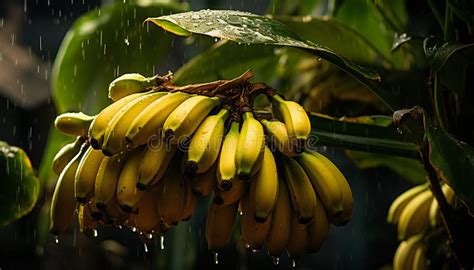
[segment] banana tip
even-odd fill
[[[90,138],[90,144],[93,149],[98,150],[102,147],[101,146],[98,140],[94,138]]]
[[[119,205],[119,206],[121,210],[125,213],[131,213],[133,210],[134,209],[130,206],[122,204]]]
[[[194,161],[191,160],[186,163],[186,167],[185,171],[186,175],[190,177],[194,177],[197,173],[198,168],[198,164]]]
[[[232,187],[233,186],[232,181],[224,180],[223,180],[220,185],[221,188],[225,191],[229,191]]]
[[[85,204],[89,201],[85,198],[77,196],[76,198],[77,199],[75,200],[81,204]]]
[[[137,189],[141,191],[145,191],[147,189],[147,185],[143,183],[139,182],[137,182],[136,187]]]
[[[246,181],[250,181],[251,175],[248,173],[240,173],[238,176],[240,180]]]

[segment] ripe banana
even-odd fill
[[[245,112],[243,115],[243,122],[239,137],[238,143],[235,156],[236,170],[238,177],[243,180],[250,180],[250,177],[257,172],[261,165],[263,157],[265,142],[264,133],[263,128],[259,121],[256,120],[251,112]]]
[[[161,131],[166,120],[170,113],[180,105],[184,101],[190,97],[190,95],[182,92],[177,92],[168,94],[146,106],[141,113],[137,115],[128,128],[125,136],[128,144],[135,146],[145,144],[148,142],[153,143],[156,141],[157,144],[162,141],[162,136]]]
[[[226,109],[221,109],[219,113],[215,115],[209,116],[204,120],[193,135],[189,145],[186,171],[189,175],[193,175],[207,171],[215,162],[220,152],[224,131],[224,125],[229,115],[229,111]]]
[[[411,200],[419,194],[424,191],[428,188],[428,184],[426,183],[421,185],[416,185],[415,187],[411,188],[400,195],[393,201],[389,209],[387,220],[388,223],[396,224],[399,220],[399,218],[402,212],[406,207]]]
[[[286,248],[287,253],[290,258],[295,259],[301,256],[305,252],[308,241],[308,233],[306,224],[301,224],[299,220],[299,215],[294,211],[292,211],[291,218],[290,232],[290,236],[289,241]]]
[[[211,203],[207,215],[207,220],[206,224],[205,235],[208,245],[208,250],[216,252],[222,249],[226,246],[229,241],[237,214],[239,202],[234,202],[233,204],[225,205],[218,205],[214,203]]]
[[[91,146],[95,149],[100,149],[103,143],[104,137],[105,132],[109,123],[116,114],[125,106],[134,100],[140,97],[150,94],[150,92],[146,92],[144,93],[138,93],[130,95],[119,100],[104,108],[95,118],[91,124],[89,128],[88,135],[90,142]]]
[[[255,193],[256,190],[255,187],[253,188],[255,180],[253,180],[251,185],[250,192],[247,192],[240,201],[240,208],[242,212],[240,223],[241,223],[241,233],[244,241],[254,250],[260,250],[262,247],[267,237],[270,228],[271,220],[271,212],[269,218],[262,222],[258,222],[255,220],[256,208],[255,200],[257,197]]]
[[[144,194],[140,200],[137,207],[138,213],[134,215],[135,221],[136,226],[140,232],[147,233],[151,233],[158,223],[159,223],[160,219],[159,213],[157,207],[157,199],[159,190],[157,188],[153,188],[148,191],[144,192]]]
[[[108,93],[108,97],[114,101],[116,101],[131,94],[147,91],[146,90],[157,84],[156,80],[158,76],[152,76],[154,77],[147,78],[140,74],[136,73],[128,73],[130,74],[125,74],[119,77],[114,80],[109,84]]]
[[[216,181],[216,176],[217,164],[215,163],[212,167],[205,172],[201,174],[199,174],[189,179],[190,184],[193,192],[200,194],[202,196],[206,196],[211,193],[214,189],[216,185],[217,179]]]
[[[272,108],[276,109],[275,111],[280,115],[287,128],[288,135],[291,143],[295,148],[295,153],[300,153],[304,151],[306,145],[306,141],[308,138],[311,131],[311,124],[308,116],[306,112],[301,105],[293,101],[287,101],[277,94],[272,97]]]
[[[313,220],[315,213],[317,203],[317,199],[316,194],[308,177],[306,173],[302,167],[298,163],[298,162],[291,158],[285,158],[283,164],[284,175],[288,188],[293,207],[294,210],[299,222],[303,224],[308,224]]]
[[[94,195],[95,183],[99,168],[104,157],[100,150],[94,150],[90,145],[81,160],[78,167],[75,178],[75,196],[76,200],[80,203],[87,203]]]
[[[342,214],[343,210],[343,194],[339,182],[335,179],[337,177],[321,158],[317,155],[310,154],[308,151],[295,158],[304,169],[308,176],[317,194],[320,201],[323,205],[328,215],[332,217],[336,217]]]
[[[104,141],[102,146],[102,150],[105,155],[110,156],[119,152],[126,148],[126,141],[125,137],[128,129],[131,124],[140,112],[147,106],[154,101],[157,100],[166,95],[166,92],[156,92],[151,94],[140,97],[131,101],[127,104],[120,110],[117,113],[110,121],[106,129],[104,137]]]
[[[215,107],[219,104],[219,98],[215,97],[199,96],[200,95],[191,97],[183,102],[168,116],[163,125],[163,136],[168,143],[177,144],[185,143],[191,136],[201,123],[211,111]]]
[[[418,234],[413,236],[406,240],[401,242],[395,253],[393,261],[393,270],[399,270],[412,269],[415,252],[417,248],[421,243],[422,235]]]
[[[264,223],[270,215],[274,207],[278,197],[278,176],[276,163],[273,154],[269,148],[265,147],[263,160],[260,169],[254,176],[251,183],[250,191],[252,208],[254,208],[253,218],[258,222]]]
[[[53,159],[52,164],[53,172],[58,176],[61,172],[69,162],[79,151],[81,147],[85,140],[82,136],[78,136],[75,140],[74,142],[64,145],[57,153]]]
[[[270,255],[276,257],[280,256],[286,248],[288,244],[290,236],[291,220],[291,203],[286,185],[280,178],[279,183],[278,195],[276,204],[272,212],[271,218],[271,222],[269,230],[266,241],[266,246]]]
[[[94,232],[96,231],[97,227],[97,222],[91,215],[91,211],[88,204],[80,204],[79,207],[77,215],[80,232],[90,237],[94,236]]]
[[[197,199],[195,194],[194,194],[192,190],[191,185],[188,180],[183,180],[184,184],[185,194],[184,193],[185,202],[184,213],[183,211],[182,221],[185,221],[190,220],[193,214],[197,203]]]
[[[126,159],[126,155],[116,155],[112,157],[105,157],[102,161],[100,165],[96,176],[95,185],[95,200],[97,208],[98,208],[104,211],[112,200],[116,200],[117,185],[124,162]]]
[[[164,143],[160,140],[160,142],[157,146],[149,145],[147,146],[143,154],[143,158],[139,168],[137,187],[140,190],[146,190],[146,188],[152,184],[156,184],[163,176],[169,166],[171,161],[176,153],[177,147],[173,145],[168,145]]]
[[[236,168],[235,159],[238,141],[239,141],[239,122],[233,121],[229,130],[224,139],[220,153],[217,163],[216,177],[218,182],[218,186],[221,190],[226,191],[231,189],[234,181],[237,180],[236,173]]]
[[[76,113],[72,112],[67,112],[69,113],[64,113],[56,117],[54,124],[57,129],[61,132],[67,135],[76,136],[86,136],[88,132],[89,127],[91,123],[94,119],[94,116],[90,116],[85,114],[81,112]]]
[[[58,235],[67,229],[71,221],[75,211],[76,206],[76,202],[74,194],[74,183],[75,175],[81,159],[87,146],[84,144],[78,154],[69,162],[61,173],[56,184],[53,194],[52,199],[50,213],[50,230],[53,234]]]
[[[414,251],[413,260],[412,269],[417,270],[423,270],[428,269],[426,254],[427,245],[423,242],[419,243]]]
[[[323,155],[314,151],[307,152],[319,158],[321,162],[322,162],[332,171],[332,175],[334,175],[341,189],[343,196],[343,210],[341,214],[335,217],[329,216],[328,217],[331,223],[337,226],[342,226],[348,223],[352,216],[353,202],[353,198],[351,189],[345,177],[342,173],[336,166],[335,164]]]
[[[226,191],[217,188],[215,189],[214,202],[215,203],[219,205],[228,205],[233,203],[239,201],[247,190],[249,185],[249,183],[244,181],[238,180],[236,180],[232,186],[232,188]]]
[[[316,207],[315,216],[313,222],[309,224],[307,228],[308,232],[308,241],[306,249],[307,253],[313,253],[318,252],[326,240],[329,232],[330,226],[326,213],[322,203],[318,202]]]
[[[297,156],[300,153],[296,153],[294,145],[290,143],[290,140],[286,126],[284,123],[276,120],[274,121],[269,121],[265,119],[260,121],[265,128],[267,132],[270,136],[270,143],[277,148],[279,152],[286,156],[291,157]]]
[[[117,185],[117,199],[121,209],[123,212],[128,213],[132,212],[143,195],[143,191],[137,189],[136,185],[138,181],[138,175],[140,164],[142,163],[142,159],[144,147],[138,147],[131,152],[126,159],[121,171],[120,174]]]
[[[430,207],[429,215],[430,223],[432,227],[436,227],[440,222],[440,216],[439,205],[436,199],[433,199],[433,200]],[[453,190],[446,184],[445,183],[442,187],[442,189],[443,193],[447,201],[450,205],[453,205],[455,200],[455,194]]]
[[[120,207],[118,201],[116,197],[114,197],[106,206],[105,210],[100,210],[104,212],[105,216],[107,222],[111,224],[115,224],[119,225],[123,223],[129,216],[131,214],[125,213],[120,209]]]
[[[402,212],[399,219],[398,226],[398,237],[400,240],[404,240],[416,234],[420,233],[424,229],[428,227],[429,223],[429,212],[431,204],[433,198],[431,190],[425,190],[410,201]]]

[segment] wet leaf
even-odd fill
[[[458,52],[461,50],[474,47],[474,44],[462,44],[456,43],[440,42],[433,38],[426,38],[423,45],[426,57],[428,62],[431,66],[433,72],[438,72],[456,52]]]
[[[36,203],[40,189],[39,181],[35,174],[30,161],[26,153],[20,148],[8,145],[7,143],[0,141],[0,196],[0,226],[4,226],[15,220],[16,220],[29,213]]]
[[[467,144],[458,140],[451,135],[431,125],[426,125],[426,133],[430,148],[429,159],[438,176],[448,183],[458,196],[467,204],[470,209],[471,214],[474,209],[474,148]]]

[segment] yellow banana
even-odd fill
[[[403,210],[400,216],[398,224],[398,238],[402,240],[406,239],[412,236],[421,232],[428,227],[429,223],[429,212],[431,204],[433,198],[431,190],[425,190],[412,199]]]
[[[191,185],[188,180],[184,180],[185,195],[185,205],[184,212],[182,218],[183,222],[189,220],[192,216],[197,203],[197,199],[195,194],[194,194],[192,190]]]
[[[120,209],[120,206],[116,197],[114,197],[106,206],[104,210],[101,210],[105,213],[106,221],[111,224],[115,224],[119,225],[123,223],[129,216],[131,214],[125,213]]]
[[[82,136],[78,136],[74,142],[64,145],[57,153],[53,159],[52,164],[53,172],[58,176],[61,172],[69,162],[79,151],[81,147],[85,140]]]
[[[417,248],[417,246],[421,244],[422,235],[418,234],[413,236],[406,240],[401,242],[398,247],[395,253],[393,261],[393,270],[401,270],[412,269],[415,252],[414,252]]]
[[[90,116],[85,114],[81,112],[76,113],[72,112],[67,112],[69,113],[64,113],[56,117],[54,124],[57,129],[61,132],[67,135],[76,136],[86,136],[88,132],[89,127],[91,123],[94,119],[94,116]]]
[[[88,205],[89,204],[81,204],[79,207],[77,215],[78,217],[78,221],[81,234],[82,233],[90,237],[94,236],[97,228],[97,222],[91,215],[90,209]]]
[[[295,147],[295,152],[299,153],[303,152],[305,147],[307,138],[308,138],[311,131],[311,124],[308,116],[306,112],[301,105],[293,101],[287,101],[277,94],[272,97],[272,105],[275,110],[281,117],[287,128],[288,135],[291,143]]]
[[[182,92],[178,92],[174,93],[170,93],[146,106],[141,113],[137,115],[128,128],[126,135],[127,143],[135,146],[145,144],[148,142],[157,144],[162,141],[162,136],[161,131],[166,120],[172,111],[178,107],[184,101],[190,97],[190,95]]]
[[[292,211],[291,218],[290,232],[290,236],[289,241],[286,248],[287,253],[290,258],[295,259],[301,256],[305,252],[308,241],[308,236],[307,225],[299,223],[299,215],[294,211]]]
[[[187,142],[188,140],[201,123],[211,111],[215,107],[219,104],[219,98],[215,97],[210,97],[197,95],[189,98],[183,102],[168,116],[163,125],[163,136],[168,143],[179,144]]]
[[[95,183],[97,174],[102,161],[104,157],[100,150],[94,150],[90,145],[81,160],[78,167],[75,178],[75,196],[76,200],[80,203],[87,203],[94,195]]]
[[[266,242],[266,246],[270,255],[276,257],[280,256],[285,249],[288,244],[290,236],[291,222],[291,203],[286,185],[282,180],[279,180],[278,198],[275,206],[272,212],[270,228],[267,237]]]
[[[103,211],[102,211],[96,207],[95,197],[92,197],[90,201],[88,203],[84,204],[79,204],[87,206],[89,212],[91,217],[98,222],[101,222],[106,221]]]
[[[58,235],[67,229],[71,221],[75,211],[76,205],[76,201],[74,195],[74,181],[76,172],[81,158],[84,153],[87,146],[84,144],[78,154],[69,162],[61,173],[56,184],[53,194],[52,199],[50,213],[50,230],[53,234]]]
[[[315,213],[317,203],[317,199],[316,194],[308,177],[306,173],[302,167],[298,163],[298,162],[291,158],[284,158],[282,164],[283,162],[283,167],[285,178],[288,188],[294,211],[297,216],[299,222],[303,224],[308,224],[313,220]]]
[[[267,237],[270,228],[271,220],[271,212],[269,217],[263,222],[258,222],[255,220],[256,208],[255,199],[257,198],[255,193],[256,189],[252,188],[254,185],[255,179],[252,181],[250,192],[247,192],[240,201],[240,208],[242,212],[241,221],[240,219],[241,227],[241,232],[243,239],[252,249],[257,250],[261,249]]]
[[[193,175],[207,171],[215,162],[220,152],[224,131],[224,125],[230,112],[226,109],[221,109],[219,113],[215,115],[209,116],[204,120],[193,135],[189,145],[186,171],[189,175]]]
[[[168,167],[176,152],[177,148],[176,146],[166,144],[160,140],[160,143],[156,145],[148,145],[144,152],[142,161],[139,168],[139,172],[137,186],[138,190],[144,190],[152,184],[154,184],[162,178]]]
[[[140,74],[136,73],[128,73],[130,74],[125,74],[119,77],[114,80],[109,84],[108,93],[108,97],[115,101],[120,99],[131,94],[143,92],[152,87],[153,86],[157,85],[157,76],[155,76],[148,78]]]
[[[410,201],[419,194],[424,191],[428,188],[428,184],[426,183],[427,184],[417,185],[411,188],[400,195],[393,201],[389,209],[387,220],[388,223],[396,224],[399,221],[400,215]]]
[[[276,163],[273,154],[269,148],[265,146],[263,161],[260,169],[254,176],[252,180],[250,190],[251,198],[254,210],[254,219],[258,222],[264,223],[270,215],[274,207],[277,200],[278,188],[278,176]]]
[[[295,158],[304,169],[308,176],[317,194],[320,201],[326,210],[328,216],[336,217],[342,214],[343,210],[343,194],[339,183],[336,179],[337,175],[333,174],[332,170],[327,166],[325,162],[316,155],[309,154],[308,151]]]
[[[100,209],[105,211],[108,205],[112,200],[116,200],[117,185],[123,165],[126,159],[126,155],[116,155],[112,157],[105,157],[102,161],[100,165],[96,176],[95,185],[95,196],[96,206]]]
[[[426,254],[426,250],[427,248],[425,243],[421,242],[421,243],[417,245],[416,249],[414,250],[413,261],[412,269],[417,270],[423,270],[428,269]]]
[[[123,98],[118,101],[111,104],[103,109],[95,118],[91,124],[89,128],[88,135],[90,142],[91,146],[95,149],[100,149],[103,143],[104,137],[105,132],[109,123],[116,114],[125,106],[134,100],[145,95],[151,94],[149,91],[144,93],[139,93],[133,94]]]
[[[228,205],[233,203],[239,201],[247,190],[249,183],[241,180],[236,180],[232,186],[232,188],[226,191],[216,188],[215,191],[214,202],[219,205]]]
[[[199,174],[189,179],[192,191],[198,193],[202,196],[206,196],[211,193],[214,189],[216,185],[217,179],[216,181],[216,176],[217,164],[215,163],[212,167],[205,172],[201,174]]]
[[[212,202],[207,213],[207,219],[205,231],[205,235],[208,245],[208,250],[211,251],[216,252],[222,249],[226,246],[229,241],[238,210],[239,202],[234,202],[233,204],[225,205],[218,205]]]
[[[125,149],[127,144],[125,137],[128,129],[131,124],[140,112],[147,106],[154,101],[159,99],[167,94],[167,92],[157,92],[142,96],[131,101],[123,107],[117,113],[110,121],[106,129],[104,137],[104,141],[102,146],[102,150],[105,155],[110,156],[119,152]]]
[[[270,136],[270,140],[273,146],[281,153],[289,157],[293,157],[298,155],[295,148],[293,144],[290,143],[290,139],[287,130],[286,126],[283,122],[277,121],[269,121],[264,119],[260,121]]]
[[[251,112],[245,112],[243,115],[243,122],[239,137],[235,158],[237,175],[243,180],[250,180],[250,177],[257,172],[261,165],[263,157],[265,142],[264,133],[263,128],[259,121],[256,120]]]
[[[220,153],[217,163],[216,177],[218,182],[218,187],[222,190],[227,191],[231,189],[233,182],[237,179],[236,174],[235,154],[237,149],[237,145],[239,140],[239,122],[233,121],[229,130],[224,139]]]
[[[353,202],[353,198],[351,189],[345,177],[332,161],[331,161],[323,155],[314,151],[309,151],[309,153],[317,157],[332,171],[332,175],[334,175],[337,182],[341,189],[343,196],[343,209],[341,214],[337,216],[333,217],[329,216],[329,219],[331,223],[337,226],[342,226],[348,223],[352,216]]]
[[[308,232],[308,241],[306,249],[308,253],[313,253],[318,252],[326,240],[329,232],[330,226],[328,219],[326,215],[326,212],[322,204],[323,203],[318,203],[316,207],[315,216],[313,222],[309,224],[307,228]]]
[[[117,199],[121,209],[126,213],[132,212],[143,195],[143,191],[137,189],[136,185],[138,181],[138,175],[139,169],[142,159],[144,147],[138,147],[131,152],[126,159],[121,171],[120,174],[117,185]]]
[[[436,227],[440,222],[440,216],[439,205],[436,199],[433,199],[432,203],[431,204],[429,213],[430,223],[432,227]],[[447,201],[450,205],[454,205],[455,194],[453,190],[446,184],[445,183],[442,187],[442,189],[443,193]]]
[[[134,215],[136,220],[135,222],[136,226],[140,232],[147,233],[151,233],[158,223],[159,223],[160,219],[159,213],[157,207],[157,199],[159,190],[157,188],[153,188],[148,191],[144,192],[144,194],[140,200],[137,207],[139,212],[135,215]]]

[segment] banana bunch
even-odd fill
[[[271,256],[278,257],[285,251],[294,259],[305,252],[312,253],[318,251],[325,241],[331,224],[338,226],[345,225],[351,218],[353,201],[350,187],[345,177],[329,159],[307,147],[307,141],[311,131],[311,125],[308,115],[298,103],[286,100],[269,87],[251,83],[247,72],[239,78],[194,85],[176,86],[169,81],[170,76],[147,78],[139,74],[126,74],[113,81],[109,88],[109,96],[114,102],[92,117],[81,113],[66,113],[58,116],[54,124],[60,131],[76,137],[75,141],[64,146],[55,157],[54,170],[59,176],[51,206],[51,231],[57,235],[67,230],[77,209],[80,229],[90,235],[96,235],[99,225],[124,225],[147,235],[165,233],[180,222],[191,218],[197,203],[197,195],[206,196],[212,193],[213,199],[208,211],[206,233],[209,250],[216,252],[225,247],[231,237],[232,229],[240,211],[242,238],[250,248],[257,250],[265,246]],[[265,94],[271,103],[271,111],[261,114],[254,111],[252,105],[254,96]]]
[[[394,256],[393,263],[393,269],[426,269],[430,268],[426,250],[428,249],[430,241],[434,234],[444,233],[444,228],[441,224],[439,206],[430,189],[428,183],[412,187],[397,197],[390,206],[387,218],[387,222],[397,225],[398,233],[398,237],[401,242],[398,247]],[[441,189],[449,205],[456,207],[456,198],[452,189],[446,184],[442,184]]]

